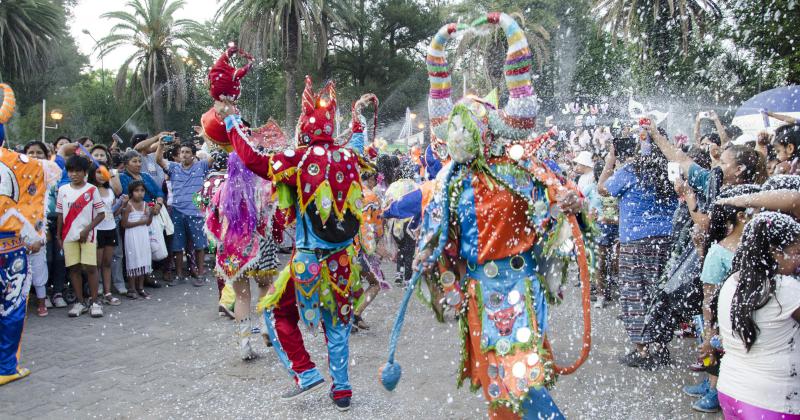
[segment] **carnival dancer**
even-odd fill
[[[31,277],[26,253],[36,253],[46,237],[45,198],[47,192],[61,176],[61,171],[54,162],[31,158],[3,147],[4,138],[4,125],[13,113],[15,101],[12,89],[7,84],[0,84],[0,89],[3,93],[2,116],[0,120],[0,299],[0,364],[0,386],[30,375],[30,370],[19,365],[21,353],[21,343]]]
[[[580,226],[574,215],[583,206],[575,185],[553,172],[535,157],[536,151],[548,134],[529,140],[535,121],[537,101],[530,79],[531,55],[524,33],[509,15],[491,12],[469,24],[450,24],[438,30],[428,50],[427,63],[431,86],[429,104],[431,126],[437,137],[445,139],[451,161],[439,174],[433,199],[425,209],[414,267],[430,269],[437,263],[440,268],[439,282],[444,290],[446,303],[458,310],[463,346],[458,383],[469,379],[474,387],[482,387],[491,418],[564,418],[546,389],[555,382],[556,375],[574,371],[588,356],[590,341],[589,305],[589,276]],[[501,110],[493,101],[467,96],[453,106],[445,45],[457,30],[481,29],[487,25],[500,25],[509,43],[505,65],[505,76],[509,94],[508,104]],[[548,304],[557,302],[566,277],[564,258],[558,253],[577,254],[583,288],[584,344],[578,360],[571,366],[561,367],[554,363],[548,340]],[[421,274],[418,270],[412,278],[391,336],[389,361],[382,370],[381,379],[387,389],[392,390],[400,379],[400,367],[393,359],[407,303]]]
[[[354,264],[355,252],[353,240],[360,228],[362,193],[359,168],[364,162],[350,150],[335,145],[333,140],[336,97],[333,84],[329,82],[318,95],[313,92],[311,79],[307,77],[302,99],[302,110],[297,129],[297,147],[273,153],[261,146],[246,134],[234,106],[228,102],[216,102],[215,109],[224,119],[232,145],[249,169],[264,178],[274,180],[280,208],[291,212],[296,219],[295,247],[290,263],[279,275],[258,307],[263,308],[267,331],[281,361],[298,384],[295,388],[282,395],[282,399],[291,400],[322,387],[325,381],[306,351],[298,324],[300,320],[315,334],[321,326],[325,335],[329,359],[329,369],[333,382],[329,394],[338,410],[349,410],[352,391],[348,374],[349,351],[352,311],[362,294],[358,265]]]
[[[235,291],[234,317],[241,359],[248,360],[255,358],[256,354],[252,347],[251,336],[254,329],[250,319],[251,307],[250,278],[255,281],[259,290],[259,298],[263,298],[278,267],[277,248],[271,236],[271,223],[274,207],[271,201],[272,189],[271,182],[261,179],[248,169],[236,153],[230,153],[228,161],[227,178],[219,187],[207,208],[206,229],[214,238],[217,244],[215,271]]]

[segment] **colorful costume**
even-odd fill
[[[469,24],[450,24],[440,29],[429,47],[427,59],[430,82],[429,114],[434,135],[445,140],[451,161],[437,176],[433,198],[425,209],[417,251],[418,262],[439,265],[439,284],[445,294],[445,302],[458,311],[463,346],[458,384],[469,378],[473,388],[482,388],[492,418],[563,417],[545,389],[555,383],[557,374],[572,372],[587,358],[590,344],[589,323],[589,276],[580,226],[575,217],[562,212],[557,199],[569,193],[577,198],[576,187],[536,159],[536,151],[547,136],[529,140],[535,121],[537,102],[530,80],[531,54],[524,34],[516,22],[507,14],[491,13]],[[501,110],[493,101],[469,96],[453,105],[445,44],[458,30],[483,27],[498,24],[504,31],[509,45],[505,65],[505,76],[509,94],[508,104]],[[565,260],[577,253],[583,290],[584,320],[584,344],[578,361],[566,368],[559,367],[553,360],[548,341],[548,304],[558,302],[566,273]],[[382,371],[382,382],[387,389],[393,389],[399,380],[400,368],[393,358],[408,298],[421,275],[416,272],[392,333],[389,361]]]
[[[18,365],[21,352],[21,341],[26,309],[26,299],[30,286],[28,261],[25,244],[37,241],[44,241],[46,225],[45,213],[47,189],[52,187],[60,176],[60,170],[55,163],[31,158],[4,148],[0,140],[0,353],[0,386],[28,375],[31,371]]]
[[[297,147],[274,153],[259,144],[246,134],[238,114],[229,116],[225,120],[231,143],[248,168],[260,176],[275,182],[279,208],[287,210],[296,221],[295,248],[289,265],[279,274],[270,291],[258,306],[264,309],[267,332],[280,359],[301,389],[319,385],[322,377],[305,349],[298,325],[300,319],[313,334],[322,326],[326,339],[329,356],[329,368],[333,381],[330,396],[335,400],[349,400],[352,393],[348,375],[350,323],[353,307],[362,293],[353,241],[360,227],[362,203],[359,167],[363,163],[355,153],[333,144],[336,97],[333,85],[329,84],[316,96],[312,90],[311,81],[307,76],[302,101],[302,111],[298,124]],[[363,136],[362,132],[354,131],[353,136]]]

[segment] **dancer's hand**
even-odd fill
[[[416,253],[413,261],[412,266],[422,271],[423,274],[429,272],[435,266],[435,262],[430,262],[429,259],[432,254],[432,250],[428,249],[424,249]]]
[[[569,190],[561,190],[557,196],[557,201],[563,211],[569,214],[575,214],[579,213],[582,209],[583,205],[582,200],[577,193],[577,192]]]

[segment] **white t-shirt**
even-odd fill
[[[113,205],[115,197],[113,192],[110,190],[106,190],[107,194],[108,195],[104,196],[100,192],[100,197],[104,205],[102,210],[104,213],[104,218],[102,222],[97,226],[97,230],[107,231],[110,230],[114,230],[116,226],[113,213]]]
[[[775,294],[765,306],[753,312],[753,319],[760,330],[751,349],[747,352],[744,343],[732,329],[730,313],[732,302],[740,273],[736,273],[727,279],[720,290],[718,312],[719,327],[725,353],[721,361],[719,381],[717,387],[720,392],[751,405],[781,413],[800,414],[800,378],[797,373],[800,368],[800,325],[792,317],[792,313],[800,307],[800,279],[789,276],[777,276]]]
[[[96,187],[86,183],[82,187],[77,189],[73,188],[71,184],[64,185],[59,188],[56,203],[56,212],[63,215],[65,230],[69,225],[69,229],[65,234],[64,242],[72,242],[79,241],[80,237],[80,233],[85,227],[89,226],[96,215],[103,211],[103,202]],[[70,208],[80,199],[84,199],[88,203],[73,218],[70,214]],[[88,241],[95,242],[95,231],[93,230],[89,236]],[[93,189],[93,194],[88,193]]]

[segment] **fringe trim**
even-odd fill
[[[129,278],[130,277],[145,275],[152,273],[152,269],[150,265],[146,265],[144,266],[138,267],[131,269],[126,270],[126,274]]]

